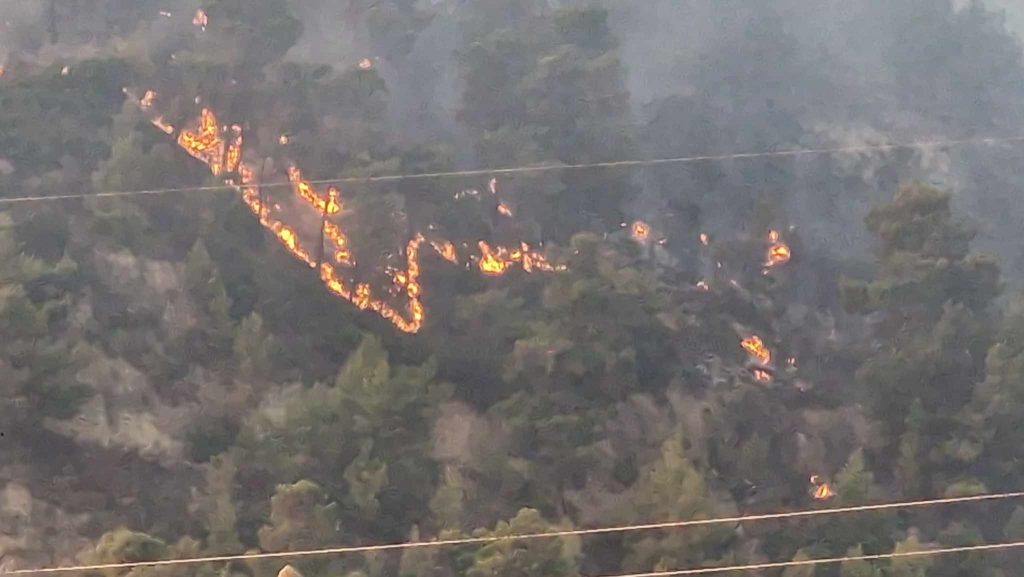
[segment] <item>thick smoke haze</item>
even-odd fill
[[[1024,93],[1019,39],[1024,9],[1009,0],[981,2],[941,0],[851,0],[750,2],[743,0],[653,0],[639,3],[605,2],[626,75],[638,150],[648,156],[715,154],[802,147],[842,147],[894,141],[954,139],[983,135],[1007,136],[1024,127],[1020,106]],[[811,244],[834,252],[864,253],[866,239],[861,220],[869,207],[901,180],[920,177],[954,190],[957,202],[979,222],[981,245],[1003,257],[1012,276],[1018,276],[1024,263],[1014,224],[1024,215],[1024,204],[1016,192],[1024,182],[1014,174],[1014,149],[993,148],[880,153],[769,162],[778,175],[768,183],[747,180],[757,162],[723,163],[715,167],[684,166],[636,175],[645,190],[632,209],[657,212],[671,196],[701,206],[705,225],[725,229],[743,225],[743,212],[722,209],[744,201],[754,206],[763,195],[780,198]],[[467,32],[464,1],[405,2],[401,14],[384,13],[373,2],[290,1],[291,12],[302,22],[302,34],[285,59],[344,67],[369,57],[387,83],[390,129],[399,138],[446,144],[454,159],[468,167],[478,161],[463,135],[466,128],[455,118],[463,95],[457,53]],[[101,54],[171,52],[197,2],[187,0],[131,2],[57,2],[53,11],[45,0],[5,0],[1,1],[0,60],[15,58],[45,63]],[[498,30],[510,24],[497,19],[482,24]],[[696,174],[704,169],[721,173],[712,180]],[[551,2],[552,9],[586,2]],[[59,37],[56,46],[47,41],[54,30]]]

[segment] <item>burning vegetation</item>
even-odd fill
[[[215,112],[204,107],[191,128],[184,129],[178,134],[177,143],[189,155],[207,165],[214,176],[225,176],[225,182],[239,192],[244,203],[259,221],[294,258],[319,271],[320,280],[331,293],[350,302],[360,309],[374,312],[404,332],[414,333],[419,331],[425,318],[425,310],[421,300],[422,287],[419,281],[421,248],[425,245],[447,262],[458,264],[460,260],[454,243],[443,239],[428,240],[422,233],[415,233],[404,248],[405,270],[389,268],[385,271],[393,286],[381,293],[404,295],[406,304],[397,308],[369,284],[343,275],[339,269],[353,269],[355,262],[349,239],[342,227],[329,219],[342,213],[341,191],[332,185],[321,194],[305,179],[297,166],[288,167],[288,179],[296,198],[315,211],[321,222],[320,243],[313,242],[319,249],[310,249],[296,228],[283,219],[282,207],[268,202],[251,166],[245,162],[243,130],[239,125],[219,127]],[[484,276],[501,276],[517,265],[527,272],[565,270],[565,265],[552,265],[547,258],[522,241],[516,246],[491,246],[481,239],[477,244],[479,255],[469,255]],[[145,111],[151,110],[156,94],[148,90],[142,99],[132,97],[128,89],[124,91]],[[166,134],[174,134],[174,128],[157,115],[149,121]],[[507,217],[512,217],[512,211],[506,204],[499,202],[497,211]],[[491,179],[487,187],[496,194],[496,179]],[[280,135],[279,144],[288,144],[288,135]],[[238,184],[233,178],[228,175],[238,175]]]
[[[761,338],[757,335],[753,335],[743,339],[740,344],[743,349],[755,360],[762,365],[770,365],[772,357],[770,351],[765,345]]]

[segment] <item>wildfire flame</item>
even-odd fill
[[[341,276],[335,265],[351,267],[354,263],[347,236],[339,226],[326,218],[342,212],[341,191],[334,187],[327,188],[326,195],[318,194],[296,166],[289,167],[288,177],[296,196],[321,214],[323,236],[333,247],[330,254],[314,255],[304,246],[297,231],[273,215],[282,209],[278,204],[266,205],[252,167],[243,160],[243,132],[240,126],[232,125],[226,140],[221,134],[229,132],[229,128],[219,128],[216,116],[211,110],[203,108],[192,129],[184,129],[179,132],[177,142],[189,155],[206,164],[213,175],[239,175],[239,184],[232,178],[225,178],[226,183],[240,193],[242,200],[263,226],[271,232],[292,256],[319,271],[321,280],[329,292],[349,301],[360,309],[373,311],[402,331],[414,333],[420,329],[425,318],[425,310],[421,301],[422,287],[419,282],[420,268],[420,248],[428,240],[421,234],[415,234],[405,247],[406,270],[387,270],[393,285],[391,291],[403,293],[408,300],[402,312],[378,297],[369,284],[356,282]],[[504,274],[516,263],[526,271],[561,271],[566,269],[565,265],[552,266],[544,256],[534,251],[524,242],[513,248],[498,246],[491,248],[485,241],[479,241],[480,256],[477,263],[482,273],[494,276]],[[455,246],[448,240],[431,240],[427,245],[448,262],[459,264]],[[144,110],[150,109],[155,93],[148,91],[143,99],[134,98],[126,88],[124,93]],[[149,121],[167,134],[173,134],[174,128],[157,115]],[[281,135],[282,144],[287,142],[287,136]]]
[[[198,132],[192,132],[188,130],[182,130],[178,139],[179,146],[192,156],[210,166],[211,171],[215,176],[220,175],[222,167],[222,161],[224,154],[224,141],[220,138],[216,117],[209,109],[203,108],[200,116]]]
[[[763,265],[768,268],[783,264],[789,261],[791,257],[791,250],[789,246],[780,240],[779,233],[775,230],[769,230],[768,241],[772,243],[767,252],[766,263]]]
[[[497,207],[497,211],[502,215],[511,218],[513,215],[511,209],[507,205],[503,203],[499,203]]]
[[[205,31],[206,27],[208,23],[208,18],[205,12],[200,8],[195,14],[192,21],[193,25],[198,27]]]
[[[631,233],[634,239],[638,241],[643,242],[647,240],[650,234],[650,227],[645,223],[641,221],[635,221],[631,227]]]
[[[454,245],[449,241],[438,242],[436,241],[431,241],[432,248],[444,259],[454,264],[458,264],[459,263]]]
[[[761,338],[757,335],[753,335],[740,341],[741,347],[745,350],[761,364],[766,365],[770,364],[771,360],[771,355],[770,351],[765,345]]]
[[[827,500],[836,496],[836,494],[829,484],[829,483],[822,481],[818,475],[813,475],[810,480],[812,485],[813,485],[812,496],[815,500]]]
[[[771,374],[767,371],[759,369],[755,369],[753,373],[754,378],[758,381],[764,383],[769,383],[772,379]]]

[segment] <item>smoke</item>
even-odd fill
[[[843,0],[750,2],[746,0],[651,0],[633,3],[599,0],[619,41],[641,151],[648,156],[719,154],[803,147],[831,147],[1011,134],[1024,128],[1024,73],[1018,36],[1024,32],[1024,6],[1013,0]],[[704,226],[735,228],[748,221],[749,205],[776,198],[812,243],[835,252],[869,246],[861,220],[871,204],[888,197],[901,182],[918,177],[955,190],[957,204],[982,224],[979,242],[1009,264],[1021,258],[1015,223],[1024,218],[1024,202],[1011,192],[1023,186],[1012,152],[937,150],[912,154],[901,151],[668,169],[637,175],[645,194],[633,207],[638,217],[654,221],[665,206],[681,200],[700,206]],[[368,57],[387,84],[390,142],[446,144],[460,164],[472,165],[472,139],[456,118],[463,96],[456,53],[464,46],[464,23],[497,29],[506,26],[485,3],[459,0],[379,1],[288,0],[291,12],[303,23],[303,34],[285,59],[348,68]],[[46,61],[99,54],[146,55],[155,62],[188,32],[188,18],[199,0],[65,0],[57,3],[58,42],[51,45],[49,0],[0,0],[0,63],[13,57]],[[547,0],[548,9],[595,3],[584,0]]]

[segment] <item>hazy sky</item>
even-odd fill
[[[1024,3],[1020,0],[985,0],[986,5],[994,9],[1000,9],[1005,10],[1006,14],[1008,27],[1020,37],[1024,35]]]

